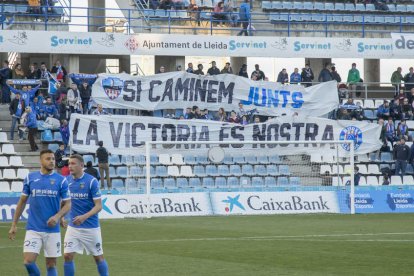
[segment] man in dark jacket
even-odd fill
[[[91,97],[92,91],[91,87],[90,87],[86,81],[85,80],[79,90],[81,99],[81,102],[83,114],[88,114],[88,105]]]
[[[278,75],[277,82],[281,83],[282,84],[289,82],[289,79],[288,74],[285,68],[283,68],[282,71],[280,71]]]
[[[333,65],[331,68],[331,73],[333,80],[335,80],[339,83],[341,82],[341,78],[338,72],[337,72],[335,67]]]
[[[243,77],[248,78],[247,67],[247,65],[245,64],[243,64],[239,71],[239,74],[238,75]]]
[[[393,153],[394,158],[395,162],[395,175],[398,175],[401,170],[401,176],[405,175],[405,174],[407,163],[410,159],[411,151],[409,147],[405,144],[405,139],[401,138],[399,143],[398,143],[394,146]]]
[[[83,171],[86,173],[93,176],[94,177],[98,180],[99,180],[99,176],[98,169],[97,171],[94,167],[93,169],[92,162],[90,161],[89,160],[86,164],[86,169]]]
[[[307,87],[311,86],[314,78],[314,74],[312,70],[309,65],[310,64],[306,64],[305,66],[306,67],[302,69],[302,74],[301,72],[302,81],[300,82],[304,83],[304,86]]]
[[[406,93],[409,93],[412,88],[414,88],[414,71],[413,67],[410,67],[409,69],[409,73],[408,73],[405,75],[403,80],[405,84],[405,89]]]
[[[26,125],[26,126],[28,129],[28,138],[30,145],[32,153],[33,152],[38,150],[38,147],[35,141],[35,139],[37,132],[37,124],[36,113],[32,111],[30,107],[26,107],[25,110],[27,114]]]
[[[220,74],[220,70],[217,68],[216,63],[217,62],[213,61],[211,62],[212,66],[208,69],[207,74],[211,76],[215,75],[219,75]]]
[[[106,176],[108,189],[108,193],[111,193],[111,187],[112,187],[110,179],[109,170],[109,154],[107,150],[103,145],[103,141],[99,141],[98,146],[99,144],[99,146],[96,152],[96,156],[98,160],[98,164],[99,170],[100,175],[101,189],[104,189],[104,176]]]
[[[330,69],[330,65],[331,64],[327,63],[325,64],[325,68],[321,70],[320,75],[319,73],[318,81],[322,83],[323,82],[327,82],[332,80],[333,79],[332,76]]]
[[[252,77],[255,73],[257,77],[256,79],[257,81],[261,80],[265,80],[265,75],[263,71],[261,69],[260,71],[259,64],[256,64],[255,67],[255,71],[252,72],[251,77]]]
[[[0,69],[0,83],[2,95],[0,95],[0,102],[4,104],[6,103],[10,103],[11,102],[9,86],[8,88],[7,84],[7,80],[12,78],[12,71],[9,67],[9,63],[6,59],[3,63],[3,68]]]
[[[10,139],[14,141],[14,132],[17,125],[20,124],[20,119],[23,113],[25,107],[25,103],[21,97],[20,93],[16,93],[15,97],[11,103],[9,108],[10,112],[10,114],[12,117],[12,123],[10,133]],[[23,140],[23,132],[20,130],[18,130],[19,136],[19,140]]]
[[[194,74],[199,75],[204,75],[203,69],[203,65],[202,64],[198,64],[197,68],[198,69],[194,71]]]

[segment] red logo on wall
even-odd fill
[[[135,52],[135,50],[139,47],[139,43],[138,42],[135,38],[134,36],[131,36],[124,44],[126,48],[130,50],[131,53]]]

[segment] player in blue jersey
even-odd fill
[[[17,224],[25,208],[27,202],[30,197],[27,223],[23,254],[25,266],[29,275],[40,276],[40,271],[36,264],[36,260],[42,247],[44,248],[44,255],[46,259],[47,273],[48,276],[53,276],[57,275],[56,264],[56,258],[61,256],[61,238],[59,224],[60,220],[70,209],[71,203],[66,179],[53,171],[55,166],[55,160],[53,151],[49,150],[44,150],[40,152],[40,161],[41,167],[39,172],[30,172],[24,181],[24,185],[21,197],[17,205],[9,235],[10,240],[14,240],[17,230]]]
[[[69,160],[69,169],[71,175],[67,177],[68,184],[72,202],[69,225],[64,238],[64,257],[65,261],[64,268],[65,276],[71,276],[75,274],[75,268],[73,260],[75,253],[82,254],[85,249],[87,254],[92,254],[96,263],[99,275],[104,276],[109,275],[108,266],[104,258],[103,253],[101,232],[98,215],[102,208],[101,195],[97,179],[83,171],[84,165],[83,157],[79,155],[72,155]]]

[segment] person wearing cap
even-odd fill
[[[14,98],[11,103],[9,108],[10,114],[12,117],[12,123],[10,131],[10,139],[14,141],[14,132],[17,125],[20,124],[20,119],[23,113],[23,111],[25,107],[25,103],[21,97],[20,93],[16,93]],[[18,128],[19,140],[23,140],[23,131],[19,130]]]
[[[199,75],[204,75],[203,69],[203,65],[202,64],[198,64],[197,67],[198,69],[194,71],[194,74]]]
[[[247,65],[245,64],[243,64],[239,71],[239,74],[238,75],[243,77],[248,78],[247,67]]]
[[[220,70],[216,67],[216,63],[217,62],[213,61],[211,63],[212,66],[208,69],[207,74],[212,76],[214,75],[218,75],[220,74]]]
[[[233,74],[233,72],[232,68],[230,64],[230,62],[226,62],[225,67],[221,70],[221,74]]]
[[[259,65],[260,64],[255,64],[255,71],[253,71],[251,75],[254,76],[252,75],[256,74],[256,80],[263,80],[265,79],[265,75],[263,71],[260,70]]]
[[[360,81],[360,74],[358,69],[356,69],[356,63],[352,63],[352,68],[349,70],[347,79],[350,95],[352,97],[354,92],[356,92],[357,86],[357,85]]]
[[[306,63],[305,68],[302,69],[301,78],[301,83],[306,87],[312,86],[312,82],[314,78],[314,74],[308,63],[307,65]]]

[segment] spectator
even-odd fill
[[[247,65],[245,64],[243,64],[239,71],[239,74],[238,75],[243,77],[248,78],[247,67]]]
[[[410,92],[414,87],[414,71],[413,67],[410,67],[409,69],[409,73],[408,73],[405,75],[403,80],[405,84],[405,90],[406,92]]]
[[[246,115],[243,115],[241,118],[241,122],[239,122],[243,125],[245,125],[249,124],[249,122]]]
[[[229,116],[228,122],[233,123],[239,123],[240,121],[238,117],[237,116],[236,112],[233,109],[231,112],[230,118]]]
[[[55,161],[56,167],[60,169],[64,167],[66,161],[63,160],[63,159],[65,156],[65,147],[63,143],[61,143],[60,142],[59,147],[55,152],[54,154],[55,156]]]
[[[348,110],[344,108],[340,108],[339,110],[338,119],[341,120],[351,120],[351,114],[349,114]]]
[[[386,173],[384,176],[383,174],[383,181],[381,185],[390,185],[389,177]]]
[[[310,64],[306,64],[305,66],[306,67],[302,69],[301,77],[302,77],[301,83],[303,83],[305,87],[308,87],[312,85],[312,82],[314,78],[314,75],[312,70],[309,65]]]
[[[199,26],[201,25],[200,16],[200,11],[201,11],[198,5],[197,5],[195,0],[191,0],[191,2],[188,7],[187,10],[189,14],[191,19],[196,21],[197,25]],[[194,72],[190,72],[188,73],[192,73]]]
[[[46,103],[43,107],[43,118],[41,119],[45,120],[49,117],[56,118],[58,118],[58,112],[55,105],[52,103],[52,99],[49,97],[46,98]]]
[[[109,113],[105,110],[103,108],[102,104],[98,104],[97,107],[97,108],[93,113],[93,115],[108,115]]]
[[[226,21],[230,24],[231,27],[237,27],[238,25],[239,19],[239,15],[234,13],[233,1],[224,1],[224,12],[226,17]]]
[[[336,68],[337,67],[333,66],[331,68],[331,73],[333,80],[335,80],[339,83],[340,83],[342,79],[341,78],[339,74],[336,70]]]
[[[66,149],[68,145],[70,137],[70,132],[67,120],[62,120],[61,123],[61,125],[59,129],[62,139],[63,145],[64,143],[65,149]]]
[[[378,110],[377,111],[377,117],[380,118],[387,119],[390,115],[390,111],[389,102],[386,100],[384,100],[383,104],[379,106]]]
[[[203,65],[202,64],[198,64],[197,68],[198,68],[195,72],[194,70],[194,74],[199,75],[204,75],[203,69]]]
[[[318,80],[320,83],[325,82],[331,81],[333,79],[332,76],[330,69],[330,63],[326,63],[324,69],[322,69],[319,75]]]
[[[25,74],[20,63],[17,63],[15,66],[15,67],[12,74],[13,79],[25,79]]]
[[[221,70],[221,74],[233,74],[233,72],[230,62],[226,62],[225,67]]]
[[[26,119],[26,123],[25,125],[28,129],[28,138],[30,145],[32,153],[33,152],[38,150],[38,146],[36,144],[35,139],[37,132],[37,123],[36,114],[33,112],[32,111],[30,107],[26,107],[25,110],[25,111],[27,114]]]
[[[408,126],[406,124],[406,120],[404,119],[403,118],[399,124],[398,123],[397,130],[397,135],[398,139],[402,139],[402,137],[405,141],[409,141],[413,139],[412,138],[410,134],[409,136]]]
[[[63,98],[67,98],[67,94],[68,90],[65,84],[66,83],[61,82],[57,82],[59,83],[56,83],[57,90],[53,96],[54,100],[56,104],[60,104]]]
[[[256,72],[253,72],[251,76],[251,80],[256,81],[257,81],[258,77]]]
[[[289,77],[287,72],[285,68],[283,68],[279,73],[278,75],[277,82],[279,82],[283,84],[289,82]]]
[[[159,71],[158,69],[157,74],[164,73],[165,73],[165,68],[162,64],[162,66],[160,66]]]
[[[88,114],[88,105],[92,94],[92,90],[87,81],[84,81],[79,90],[81,99],[81,102],[83,114]]]
[[[242,25],[242,29],[238,34],[238,36],[240,36],[244,34],[245,36],[249,36],[249,34],[247,30],[251,20],[251,15],[250,11],[251,9],[250,4],[250,0],[244,0],[244,2],[240,5],[239,12],[239,21],[240,21]]]
[[[68,97],[64,96],[59,105],[59,120],[69,120],[70,114],[70,109],[67,103],[67,98]]]
[[[201,115],[200,108],[197,106],[193,106],[192,110],[193,111],[189,114],[188,119],[201,119]]]
[[[42,88],[48,88],[49,72],[47,68],[45,63],[43,61],[41,64],[40,70],[37,71],[38,74],[37,79],[41,79],[42,83]]]
[[[109,172],[109,154],[107,150],[103,145],[103,141],[99,141],[98,144],[99,146],[96,152],[96,156],[98,160],[98,164],[99,170],[100,175],[101,189],[104,189],[104,176],[106,176],[108,191],[109,189],[108,194],[112,193],[111,192],[111,182]]]
[[[184,0],[172,0],[172,5],[175,10],[183,10],[185,7],[183,1]]]
[[[400,120],[402,117],[402,108],[400,104],[399,103],[399,98],[396,98],[391,102],[390,107],[390,114],[394,120]]]
[[[359,167],[358,166],[354,166],[354,186],[359,186],[359,183],[362,175],[359,171]]]
[[[65,82],[66,80],[67,72],[65,68],[65,67],[62,66],[59,60],[58,59],[53,67],[52,66],[51,73],[56,75],[56,80],[58,80],[60,82]]]
[[[187,73],[194,73],[193,66],[194,65],[190,62],[189,64],[188,62],[188,68],[186,70]]]
[[[224,108],[220,108],[217,113],[214,119],[214,120],[222,122],[227,122],[227,116],[225,111]]]
[[[213,61],[210,63],[212,64],[211,68],[208,69],[207,74],[208,75],[212,76],[214,75],[218,75],[220,74],[220,70],[216,67],[216,63],[217,62]]]
[[[260,70],[259,65],[260,64],[255,64],[255,71],[252,72],[252,77],[254,73],[255,74],[257,78],[256,80],[263,80],[265,79],[265,75],[263,71]]]
[[[357,85],[360,81],[360,74],[358,69],[356,69],[356,63],[352,63],[352,68],[349,70],[348,75],[347,81],[349,89],[350,95],[351,96],[353,96],[353,93],[355,93],[357,88]]]
[[[186,110],[185,114],[184,115],[184,119],[191,119],[189,118],[193,115],[191,115],[192,111],[192,108],[191,107],[187,107]]]
[[[38,97],[34,97],[32,102],[30,102],[30,105],[29,105],[34,113],[36,114],[36,118],[39,120],[41,120],[42,115],[43,111],[43,103],[39,101],[39,99]]]
[[[383,118],[379,118],[377,122],[377,123],[381,128],[380,139],[383,143],[385,142],[386,144],[386,138],[385,136],[386,132],[386,128],[384,123],[384,119]]]
[[[393,142],[397,141],[397,139],[395,131],[395,127],[391,116],[390,118],[389,116],[388,121],[385,125],[385,137],[387,141],[391,142],[392,145],[393,143]]]
[[[10,111],[10,115],[12,116],[12,123],[10,131],[10,140],[14,140],[14,133],[15,129],[20,123],[20,119],[22,115],[25,108],[25,104],[21,97],[22,96],[18,93],[17,92],[15,97],[11,103],[9,109]],[[23,131],[21,131],[18,127],[19,141],[23,140]]]
[[[254,119],[254,123],[256,124],[261,123],[260,118],[257,116],[255,116]]]
[[[6,59],[3,63],[3,68],[0,69],[0,85],[2,88],[1,90],[2,94],[0,98],[1,103],[6,104],[10,103],[11,101],[9,88],[7,84],[7,80],[12,78],[12,72],[10,68],[9,67],[9,63]]]
[[[31,64],[29,67],[29,71],[27,75],[27,79],[38,79],[40,74],[38,71],[40,70],[36,68],[34,64]]]
[[[201,114],[200,119],[208,120],[212,120],[212,119],[207,108],[205,109],[202,111],[201,110]]]
[[[171,0],[161,0],[159,5],[158,8],[161,9],[166,10],[170,10],[172,8],[172,4],[173,5]]]
[[[182,66],[181,65],[177,65],[176,67],[176,71],[182,71]]]
[[[92,161],[88,161],[86,164],[86,167],[84,171],[86,173],[93,176],[94,177],[98,180],[99,180],[99,175],[98,170],[93,167]]]
[[[293,84],[298,84],[300,83],[302,78],[298,71],[300,70],[298,68],[294,68],[294,72],[291,74],[290,79],[290,83]]]
[[[402,115],[403,119],[410,120],[414,119],[413,118],[413,107],[409,102],[408,98],[404,98],[403,100],[402,109]]]
[[[355,106],[357,107],[353,110],[353,111],[351,115],[351,116],[355,118],[356,120],[361,121],[367,118],[365,116],[364,110],[361,106],[361,103],[359,102],[357,102]]]
[[[400,67],[398,67],[396,71],[394,71],[391,77],[391,82],[395,89],[395,95],[397,95],[399,93],[401,85],[403,78],[401,71],[402,73],[402,68]]]
[[[224,13],[224,2],[221,1],[217,3],[213,10],[212,18],[214,18],[216,22],[218,22],[220,27],[224,27],[224,24],[226,19],[226,15]]]
[[[28,87],[29,86],[24,85],[22,88],[22,90],[15,89],[13,86],[9,86],[9,88],[11,92],[17,94],[18,92],[21,96],[21,97],[25,104],[25,106],[29,106],[31,101],[34,99],[36,93],[40,87],[40,85],[39,85],[34,88],[29,90]]]
[[[77,85],[74,83],[72,83],[70,87],[72,87],[68,90],[67,97],[68,103],[70,110],[71,113],[74,113],[81,109],[81,100],[79,91]]]
[[[63,176],[68,176],[70,175],[70,171],[68,166],[68,162],[66,161],[65,160],[64,165],[61,170],[60,173]]]
[[[401,172],[401,176],[405,175],[407,163],[410,159],[410,149],[405,143],[405,139],[401,138],[399,143],[398,143],[394,146],[393,153],[394,158],[395,162],[395,175],[397,175]]]
[[[240,118],[245,115],[247,115],[247,112],[245,110],[242,102],[239,102],[238,106],[239,108],[239,112],[237,114],[238,117]]]

